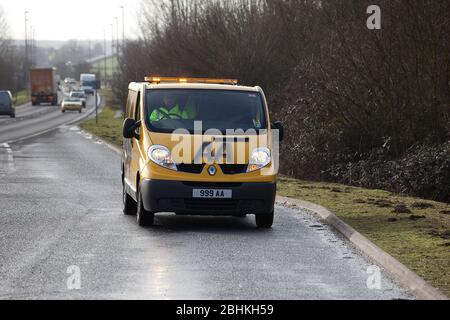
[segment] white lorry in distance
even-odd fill
[[[96,79],[96,75],[94,74],[81,74],[80,77],[80,82],[81,90],[82,90],[87,94],[94,94],[93,83]]]

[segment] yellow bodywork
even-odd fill
[[[146,126],[145,121],[142,121],[139,129],[140,135],[139,140],[135,138],[131,138],[131,160],[129,164],[129,168],[125,168],[124,178],[131,188],[135,189],[138,183],[137,176],[142,182],[142,179],[199,182],[276,182],[277,172],[273,161],[263,169],[265,174],[261,174],[261,170],[246,173],[232,174],[225,175],[217,164],[207,164],[200,174],[187,173],[173,170],[160,166],[149,159],[148,152],[149,148],[153,145],[162,145],[171,150],[176,146],[179,141],[173,141],[173,134],[151,132]],[[264,100],[268,128],[267,133],[257,136],[259,143],[258,147],[267,147],[271,149],[271,141],[272,137],[270,127],[270,120],[266,101],[262,90],[258,87],[248,87],[232,85],[188,83],[181,82],[179,83],[162,83],[158,84],[150,83],[131,83],[129,88],[141,92],[141,106],[144,106],[144,92],[148,89],[171,89],[175,88],[188,89],[234,90],[251,91],[261,93]],[[179,136],[178,138],[183,139],[192,140],[192,156],[196,153],[201,145],[202,141],[209,141],[211,136],[192,135]],[[244,158],[244,162],[248,163],[249,154],[247,146],[249,142],[231,142],[235,161],[238,153],[242,158],[242,154],[237,151],[244,144],[247,151]],[[214,176],[209,175],[207,169],[210,165],[216,166],[217,172]],[[141,108],[140,119],[144,119],[144,108]],[[232,136],[234,137],[242,137],[253,140],[252,136]],[[194,139],[198,139],[199,143],[194,143]],[[222,136],[224,140],[230,136]]]
[[[147,179],[162,180],[192,181],[205,182],[274,182],[276,178],[274,168],[271,162],[265,169],[272,170],[270,174],[261,175],[260,169],[253,172],[237,174],[226,175],[222,172],[218,163],[208,164],[216,166],[217,172],[213,177],[207,171],[208,163],[200,174],[194,174],[176,171],[162,167],[152,162],[148,157],[148,149],[154,144],[163,145],[172,150],[177,143],[171,140],[171,134],[154,133],[144,130],[148,138],[143,140],[142,135],[140,141],[134,139],[139,150],[139,170],[141,178]],[[192,143],[192,156],[197,150],[198,144]],[[239,143],[232,142],[233,149],[237,150]],[[244,160],[247,164],[249,156],[247,151]],[[211,137],[207,136],[203,136],[203,140],[209,141]],[[184,138],[193,140],[196,138],[192,135]],[[236,152],[233,151],[235,163],[237,156]],[[243,143],[246,150],[249,143]],[[267,141],[268,135],[263,137]],[[152,142],[146,144],[144,141]],[[265,144],[259,146],[268,146]],[[223,163],[226,161],[224,158]]]

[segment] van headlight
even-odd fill
[[[173,160],[172,157],[171,153],[167,147],[160,145],[154,145],[149,148],[148,155],[151,161],[163,167],[173,170],[177,171],[177,169],[176,165]]]
[[[268,165],[271,161],[271,154],[269,149],[265,147],[261,148],[254,149],[250,156],[249,163],[249,165],[246,172],[250,172],[258,170]]]

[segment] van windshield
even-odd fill
[[[146,91],[145,118],[146,124],[152,131],[170,133],[177,129],[186,129],[191,132],[194,132],[194,122],[201,122],[203,132],[210,129],[217,129],[224,133],[229,129],[234,130],[241,129],[245,131],[251,129],[258,130],[267,128],[266,115],[261,94],[257,92],[225,90],[185,89],[152,89]]]

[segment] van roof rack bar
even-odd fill
[[[220,84],[238,85],[238,80],[234,79],[227,79],[205,78],[194,78],[172,77],[167,77],[147,76],[149,77],[145,77],[145,81],[146,81],[153,84],[158,84],[163,82],[172,83],[199,83]]]

